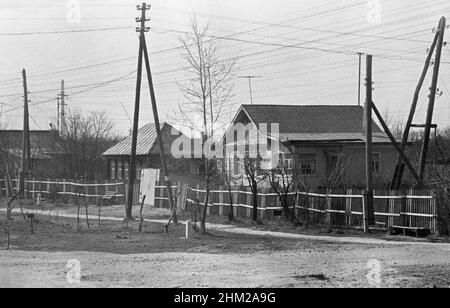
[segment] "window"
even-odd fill
[[[115,161],[111,161],[110,164],[110,169],[111,167],[110,174],[110,178],[113,180],[117,179],[116,178],[116,163]]]
[[[120,180],[123,178],[122,175],[122,161],[118,161],[117,164],[117,179]]]
[[[379,174],[381,171],[381,154],[379,153],[373,153],[372,158],[373,156],[373,163],[372,161],[373,167],[373,171],[375,174]]]
[[[291,154],[281,154],[280,160],[281,166],[279,166],[283,169],[285,169],[288,171],[292,171],[293,169],[293,159]]]
[[[223,161],[219,159],[216,161],[216,166],[218,171],[221,173],[222,173],[223,169]]]
[[[129,163],[130,162],[126,161],[124,163],[124,177],[125,179],[129,179]]]
[[[312,175],[316,174],[317,156],[316,154],[300,154],[299,157],[299,161],[300,173],[303,175]]]

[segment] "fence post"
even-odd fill
[[[69,186],[70,188],[70,195],[72,199],[72,202],[75,197],[80,198],[79,194],[77,192],[77,186],[73,185],[74,184],[78,184],[78,181],[76,180],[73,181],[72,180]],[[79,203],[79,200],[78,201]]]
[[[251,218],[252,216],[253,207],[252,200],[253,195],[248,193],[250,192],[251,194],[251,188],[247,188],[246,191],[246,205],[251,207],[252,208],[246,207],[245,212],[246,210],[246,218]]]
[[[331,193],[329,189],[327,189],[326,196],[326,205],[325,222],[326,226],[331,226],[331,212],[330,212],[332,208],[332,200],[330,196],[330,192]]]
[[[389,201],[389,206],[388,215],[389,213],[388,219],[388,223],[387,228],[389,229],[393,227],[394,225],[394,217],[392,216],[395,212],[395,200],[394,198],[390,198]],[[391,191],[390,194],[393,197],[397,196],[395,191]]]
[[[413,199],[406,199],[408,200],[407,204],[408,204],[407,208],[407,212],[409,213],[413,213]],[[412,216],[408,215],[408,227],[411,227],[412,225]],[[409,194],[410,196],[414,196],[414,194],[413,189],[410,189]]]
[[[234,204],[233,208],[234,214],[233,212],[234,217],[238,217],[238,210],[240,206],[238,201],[239,201],[238,195],[239,193],[237,188],[232,194],[232,198],[234,199],[233,205]]]
[[[33,176],[32,190],[32,194],[31,192],[32,199],[35,199],[35,182],[36,180]]]
[[[219,216],[223,216],[224,212],[224,188],[223,186],[219,186]]]
[[[308,228],[309,222],[309,218],[310,198],[310,194],[311,190],[307,188],[305,189],[306,193],[305,206],[304,205],[305,211],[305,227]]]
[[[437,227],[437,214],[438,216],[437,206],[436,193],[435,191],[431,191],[430,195],[432,196],[431,202],[432,210],[433,217],[431,221],[432,227],[432,232],[438,232]]]
[[[261,213],[260,218],[263,220],[265,218],[266,206],[266,196],[268,192],[267,188],[263,189],[261,197],[261,206],[260,204],[261,209]]]
[[[62,202],[66,203],[64,201],[66,201],[68,199],[66,195],[66,182],[65,184],[66,180],[64,179],[62,180],[63,184],[63,200],[65,200]]]
[[[367,233],[369,230],[368,220],[366,218],[367,213],[366,215],[368,209],[367,208],[367,195],[365,191],[366,190],[362,191],[363,196],[362,201],[362,213],[363,211],[362,220],[362,227],[365,233]]]
[[[352,189],[347,189],[346,208],[346,222],[348,230],[351,226],[352,210],[352,197],[348,197],[354,194]]]
[[[213,195],[211,187],[210,188],[209,197],[208,201],[207,210],[207,214],[208,216],[211,215],[211,208],[213,204]],[[206,185],[205,187],[205,196],[206,194]]]
[[[407,206],[407,199],[406,192],[404,191],[402,191],[401,202],[401,214],[400,212],[401,217],[401,221],[402,227],[408,227],[408,223]]]
[[[41,196],[41,198],[43,194],[42,191],[43,191],[42,186],[42,181],[40,180],[38,181],[39,189],[39,193]],[[35,181],[36,180],[33,180],[33,184]],[[34,189],[33,190],[34,192]],[[34,200],[34,197],[33,198]]]
[[[95,187],[94,192],[95,196],[95,200],[97,198],[99,198],[99,189],[98,184],[99,184],[98,180],[96,180],[94,181]]]
[[[50,193],[50,179],[47,179],[47,184],[46,191]]]

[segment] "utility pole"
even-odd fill
[[[137,73],[136,96],[134,117],[130,166],[130,174],[126,215],[126,219],[132,219],[132,211],[134,188],[134,184],[136,176],[136,154],[138,131],[138,127],[140,103],[141,85],[142,81],[143,57],[145,60],[146,68],[150,92],[155,128],[159,144],[161,167],[168,192],[169,201],[172,211],[172,215],[166,228],[166,232],[172,220],[176,223],[178,222],[172,189],[172,185],[170,179],[165,154],[163,137],[161,131],[156,99],[153,83],[147,47],[145,37],[145,33],[149,31],[149,27],[146,27],[146,23],[149,19],[146,18],[146,11],[150,9],[145,2],[142,5],[137,7],[138,11],[141,11],[141,18],[136,18],[136,22],[140,23],[140,27],[135,30],[140,33],[139,38],[140,44],[139,44],[138,67]]]
[[[137,6],[137,10],[141,10],[141,17],[136,19],[137,22],[140,22],[140,29],[139,27],[135,30],[140,33],[139,40],[138,66],[137,71],[137,79],[135,97],[134,119],[133,123],[132,142],[130,162],[128,194],[125,220],[133,220],[132,213],[133,202],[134,192],[134,187],[136,176],[136,162],[137,142],[139,123],[140,101],[141,91],[142,75],[143,53],[143,47],[145,36],[146,28],[145,24],[146,20],[146,5],[141,6],[143,7]]]
[[[172,187],[165,154],[166,154],[165,149],[163,136],[161,132],[160,122],[159,117],[156,98],[152,76],[151,68],[147,46],[144,33],[149,31],[149,28],[145,28],[145,11],[150,9],[150,7],[147,7],[146,3],[143,3],[141,9],[143,13],[141,20],[141,31],[143,27],[146,31],[142,32],[142,46],[144,54],[146,69],[148,80],[151,99],[152,109],[154,118],[155,126],[159,143],[159,148],[162,172],[164,177],[166,186],[168,193],[168,197],[172,213],[171,217],[169,219],[168,223],[165,227],[165,231],[168,232],[168,228],[172,220],[175,224],[178,223],[177,212],[177,206],[174,201]]]
[[[426,128],[427,125],[414,125],[413,122],[416,111],[420,93],[426,78],[434,52],[439,41],[443,42],[446,21],[444,17],[441,19],[433,41],[428,53],[422,73],[418,84],[416,87],[410,111],[403,135],[401,147],[401,151],[404,152],[408,142],[410,132],[412,127]],[[404,160],[400,156],[394,175],[391,186],[391,189],[395,190],[399,190],[401,185],[405,167]],[[423,172],[419,171],[417,181],[420,186],[423,179]],[[440,44],[439,53],[439,60],[441,54],[442,44]],[[429,108],[429,111],[434,109],[434,104],[435,98],[433,98],[433,108]],[[428,113],[427,118],[431,116],[430,124],[432,120],[432,114]],[[421,163],[425,169],[426,160],[426,156],[424,163]],[[430,94],[435,95],[436,91]],[[423,149],[428,149],[428,145],[427,148],[424,147]],[[438,55],[436,51],[436,57]],[[432,99],[430,95],[430,101]],[[422,167],[418,168],[422,170]],[[437,86],[437,79],[436,84]]]
[[[62,134],[66,133],[67,126],[66,119],[66,108],[64,108],[68,105],[65,102],[65,98],[69,96],[65,94],[65,82],[63,79],[61,82],[60,107],[61,111],[61,118],[60,122],[61,128],[61,132]]]
[[[372,66],[373,57],[371,55],[367,55],[366,60],[366,69],[367,73],[366,82],[366,94],[364,126],[366,141],[366,189],[364,199],[364,232],[369,232],[369,226],[375,224],[374,209],[373,173],[373,160],[372,137],[372,108],[373,102],[372,93],[373,89]]]
[[[23,135],[22,154],[21,173],[20,171],[19,191],[21,194],[22,200],[25,196],[25,192],[24,194],[25,186],[25,177],[28,175],[30,166],[30,147],[29,124],[29,110],[28,106],[29,100],[28,93],[27,78],[26,71],[27,70],[23,69],[22,74],[23,78],[24,96],[24,107],[23,130]]]
[[[249,84],[250,98],[251,103],[253,106],[253,97],[252,84],[252,80],[256,78],[264,78],[261,76],[255,76],[252,75],[248,76],[240,76],[237,78],[248,79]]]
[[[60,97],[58,94],[57,99],[57,130],[59,134],[60,132]]]
[[[419,173],[420,179],[419,185],[423,185],[424,178],[426,170],[427,157],[430,137],[432,127],[433,115],[436,98],[437,90],[437,86],[439,75],[440,65],[441,59],[442,49],[444,42],[444,37],[446,25],[446,21],[445,17],[442,17],[439,24],[439,37],[437,42],[436,53],[433,75],[432,80],[432,84],[430,90],[428,111],[425,126],[424,140],[422,149],[421,153]]]
[[[358,52],[359,60],[359,69],[358,86],[358,106],[361,106],[361,84],[362,66],[362,57],[364,54],[365,53]]]

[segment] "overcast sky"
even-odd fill
[[[357,52],[372,53],[374,58],[375,103],[397,121],[405,121],[416,85],[429,47],[440,17],[450,12],[450,3],[446,0],[378,0],[323,0],[317,1],[295,0],[225,0],[154,0],[149,14],[152,20],[147,24],[153,29],[147,35],[154,75],[156,92],[162,119],[166,119],[176,111],[183,98],[176,83],[186,79],[185,64],[180,50],[177,31],[189,31],[191,19],[195,14],[202,24],[209,22],[212,35],[233,38],[220,41],[220,53],[223,58],[239,56],[236,75],[257,75],[263,77],[254,80],[253,85],[255,104],[357,105],[358,63]],[[56,117],[56,100],[61,79],[65,80],[69,108],[87,111],[105,111],[117,124],[117,128],[123,136],[128,133],[130,122],[127,116],[133,113],[138,44],[135,19],[138,15],[136,4],[142,1],[120,0],[80,0],[81,23],[68,23],[68,0],[0,0],[0,102],[3,106],[2,121],[7,119],[11,128],[21,128],[22,91],[21,70],[27,68],[31,105],[31,128],[36,129],[47,129],[52,118]],[[437,102],[435,120],[442,128],[450,122],[450,48],[446,45],[443,55],[439,88],[444,92]],[[230,119],[239,106],[250,102],[247,80],[235,78],[234,110],[227,115]],[[153,121],[147,87],[144,86],[140,126]],[[423,123],[430,81],[429,77],[421,97],[417,123]],[[90,32],[68,32],[86,30]]]

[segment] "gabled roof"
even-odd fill
[[[364,108],[357,106],[324,106],[317,105],[313,106],[291,105],[242,105],[243,108],[251,118],[254,123],[258,125],[262,123],[280,123],[280,133],[287,134],[310,134],[363,133],[363,124]],[[378,126],[373,122],[373,132],[378,134],[382,132]]]
[[[363,134],[363,130],[364,108],[359,106],[319,105],[243,105],[235,118],[235,122],[243,111],[258,128],[261,124],[279,123],[280,141],[307,142],[319,143],[324,142],[362,142],[365,140]],[[389,139],[374,121],[373,124],[373,143],[390,143]]]
[[[157,139],[157,134],[154,122],[146,125],[138,130],[137,147],[137,156],[143,156],[148,155],[151,153]],[[131,156],[132,140],[132,134],[117,144],[106,151],[102,156]],[[169,131],[169,135],[172,130],[181,134],[180,132],[174,129],[171,125],[166,123],[161,123],[161,130]],[[170,148],[166,148],[165,150],[170,152]]]

